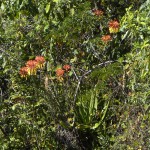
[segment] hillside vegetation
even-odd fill
[[[146,150],[150,149],[150,45],[150,0],[119,0],[50,0],[5,0],[0,3],[0,149],[3,150]]]

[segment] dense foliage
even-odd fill
[[[118,1],[114,0],[96,0],[92,1],[88,0],[40,0],[36,1],[32,0],[6,0],[0,3],[0,70],[0,149],[7,150],[11,149],[36,150],[63,149],[90,150],[109,149],[119,150],[150,149],[150,111],[149,107],[150,89],[149,84],[150,54],[149,50],[150,46],[149,42],[150,30],[149,24],[150,12],[150,4],[149,0],[145,1],[131,0],[133,1],[123,0]]]

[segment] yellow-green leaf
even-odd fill
[[[46,13],[48,13],[50,9],[50,4],[51,3],[47,4],[45,9]]]

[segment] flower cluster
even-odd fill
[[[39,69],[43,68],[45,62],[45,58],[42,56],[36,56],[35,61],[39,62],[38,63],[38,68],[41,68]]]
[[[26,62],[26,66],[22,67],[21,69],[20,67],[20,72],[19,73],[21,77],[23,77],[27,78],[28,74],[29,76],[32,75],[36,75],[37,69],[42,69],[42,67],[43,67],[45,62],[45,58],[42,56],[35,56],[37,57],[33,60],[29,60]]]
[[[58,68],[56,71],[56,76],[58,77],[62,77],[64,74],[65,72],[66,71],[61,68]]]
[[[27,77],[28,73],[28,67],[22,67],[21,69],[20,67],[20,72],[19,72],[22,78],[23,77]]]
[[[109,28],[109,32],[112,33],[117,33],[119,30],[120,25],[118,21],[116,20],[111,20],[108,24]]]
[[[104,12],[102,10],[94,9],[93,12],[96,16],[102,16]]]
[[[109,28],[109,32],[112,33],[117,33],[119,30],[120,25],[118,21],[114,20],[111,20],[111,22],[110,20],[108,24]],[[111,35],[103,35],[101,38],[101,40],[105,43],[106,43],[112,40],[112,39]]]
[[[28,75],[36,75],[36,71],[38,64],[39,63],[35,60],[29,60],[26,62],[27,72],[28,70]]]
[[[102,36],[101,40],[106,43],[109,41],[113,40],[112,39],[110,35],[106,35]]]
[[[58,68],[56,71],[56,76],[60,79],[63,77],[64,73],[69,71],[71,68],[71,66],[67,64],[65,65],[61,68]]]
[[[66,64],[66,65],[63,66],[63,68],[67,73],[71,68],[71,66]]]

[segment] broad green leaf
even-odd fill
[[[51,3],[47,4],[45,10],[47,14],[50,10],[50,4]]]
[[[72,16],[73,16],[75,12],[74,8],[73,8],[69,10],[71,11],[70,12]]]
[[[4,10],[5,8],[5,6],[3,2],[1,5],[1,9]]]

